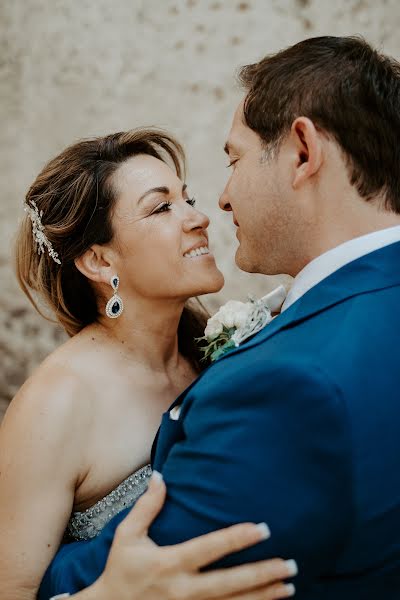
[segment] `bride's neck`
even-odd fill
[[[120,350],[135,361],[139,361],[154,370],[165,371],[176,366],[179,360],[178,343],[178,328],[184,307],[184,301],[161,301],[145,299],[135,299],[135,302],[124,301],[124,310],[122,315],[116,319],[110,319],[104,315],[100,317],[98,323],[93,327],[100,327],[107,336],[120,346]]]

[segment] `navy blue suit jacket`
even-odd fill
[[[163,473],[169,492],[165,507],[151,529],[151,537],[160,545],[172,544],[242,521],[267,522],[272,532],[271,539],[225,559],[218,564],[224,566],[277,556],[297,559],[300,574],[295,580],[298,600],[392,600],[400,598],[400,243],[395,243],[350,263],[319,283],[253,338],[214,363],[175,401],[182,406],[178,421],[165,412],[153,452],[153,467]],[[41,588],[41,600],[55,593],[78,591],[93,582],[103,570],[116,526],[127,513],[120,513],[95,540],[63,546],[47,572]]]

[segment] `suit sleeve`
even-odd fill
[[[205,382],[191,390],[191,404],[183,415],[184,438],[173,446],[162,469],[168,491],[168,500],[163,511],[151,529],[151,536],[159,545],[172,544],[242,521],[267,522],[273,534],[270,539],[252,548],[228,557],[213,566],[226,566],[273,557],[295,558],[300,568],[300,583],[324,574],[332,565],[348,534],[350,517],[350,453],[347,420],[340,394],[323,373],[309,365],[277,363],[267,366],[260,358],[247,365],[233,357],[216,365],[214,376],[211,371]],[[222,368],[226,365],[232,375],[230,379]]]
[[[91,540],[68,543],[61,546],[46,572],[37,595],[37,600],[46,600],[59,594],[69,593],[74,594],[88,587],[95,582],[104,570],[115,532],[118,525],[130,510],[126,509],[114,517],[112,521],[104,528],[99,536]]]

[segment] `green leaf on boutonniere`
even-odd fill
[[[224,327],[222,332],[215,339],[211,341],[205,336],[196,339],[197,343],[198,342],[204,341],[209,342],[200,349],[204,354],[203,358],[200,360],[204,361],[209,360],[214,361],[231,348],[235,346],[234,342],[230,339],[236,330],[236,328],[229,328]]]
[[[225,344],[220,347],[211,354],[211,360],[214,361],[221,357],[223,355],[231,349],[235,348],[236,346],[234,342],[230,339],[225,343]]]

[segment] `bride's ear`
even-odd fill
[[[110,279],[113,275],[112,270],[112,266],[110,262],[109,257],[105,255],[104,248],[99,245],[94,245],[82,255],[74,261],[77,269],[86,277],[90,280],[97,283],[109,283]]]

